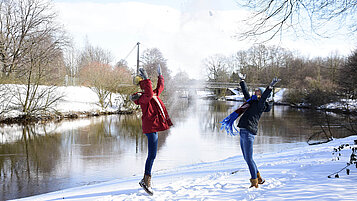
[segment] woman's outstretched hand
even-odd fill
[[[159,63],[157,66],[157,70],[158,76],[162,75],[161,69],[161,65]]]
[[[139,74],[144,80],[147,79],[148,79],[148,75],[145,69],[143,68],[139,68]]]
[[[280,81],[282,80],[280,79],[279,79],[276,77],[274,78],[273,79],[269,86],[272,88],[273,87]]]
[[[238,75],[241,81],[244,81],[246,77],[246,74],[239,73]]]

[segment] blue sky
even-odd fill
[[[193,78],[199,78],[204,75],[202,61],[209,56],[216,54],[230,55],[239,50],[247,49],[254,44],[244,41],[238,41],[233,37],[245,26],[239,21],[248,15],[247,11],[240,9],[234,0],[137,0],[133,1],[117,0],[80,0],[76,1],[64,0],[55,0],[55,8],[59,14],[59,21],[72,37],[76,47],[81,48],[87,38],[91,44],[98,46],[111,52],[114,58],[114,63],[125,57],[137,42],[141,43],[141,50],[149,48],[159,48],[168,62],[169,68],[174,72],[185,71]],[[278,45],[291,50],[296,50],[309,57],[326,56],[336,51],[343,55],[347,55],[356,47],[356,42],[351,41],[343,34],[330,39],[309,40],[287,36],[280,40],[271,41],[266,45]],[[130,66],[136,66],[135,54],[129,56],[127,60]]]

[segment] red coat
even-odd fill
[[[163,103],[159,97],[158,97],[164,89],[164,79],[162,75],[160,75],[158,81],[156,90],[152,90],[151,80],[149,79],[144,80],[140,81],[140,88],[144,91],[138,100],[134,101],[136,104],[141,106],[142,112],[142,125],[143,133],[150,133],[167,130],[171,126],[173,125],[170,119],[166,109]]]

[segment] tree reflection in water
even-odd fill
[[[0,144],[0,151],[1,155],[0,160],[2,191],[1,200],[5,200],[18,195],[27,195],[30,193],[36,193],[34,189],[32,191],[31,186],[42,186],[43,183],[47,183],[51,178],[46,176],[56,169],[61,155],[61,136],[57,133],[47,134],[46,129],[42,129],[42,135],[39,135],[34,131],[38,129],[35,125],[23,125],[22,128],[22,133],[19,140],[12,143]],[[46,185],[42,187],[46,189]]]

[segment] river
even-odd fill
[[[1,187],[0,200],[14,199],[75,187],[143,174],[147,150],[146,136],[142,134],[140,115],[112,115],[61,121],[44,124],[25,125],[0,125],[0,161]],[[241,154],[239,143],[239,136],[227,136],[224,131],[221,131],[219,122],[238,107],[242,102],[202,100],[190,101],[186,99],[180,99],[168,106],[168,110],[175,125],[169,131],[159,133],[158,153],[153,168],[153,173],[168,169],[186,165],[219,160]],[[263,114],[259,124],[259,131],[255,141],[254,152],[259,153],[274,152],[291,147],[306,146],[306,141],[312,133],[319,131],[326,120],[325,114],[317,111],[296,109],[285,106],[274,106],[272,111]],[[329,115],[328,119],[333,128],[334,137],[344,137],[350,134],[338,124],[347,117],[333,115]]]

